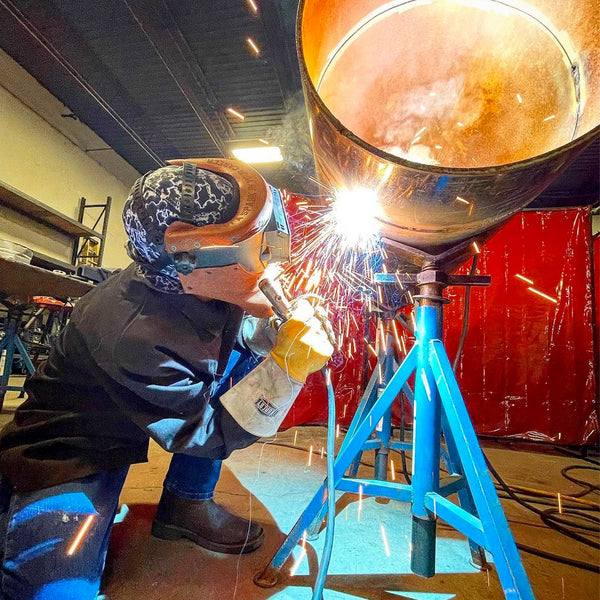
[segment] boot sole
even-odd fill
[[[152,525],[151,533],[153,537],[164,540],[171,541],[175,541],[181,539],[187,539],[204,548],[218,553],[233,554],[243,554],[252,552],[256,550],[262,545],[264,538],[264,532],[258,537],[252,540],[248,540],[245,544],[239,544],[235,545],[218,543],[207,539],[192,531],[179,527],[170,524],[166,524],[155,520]]]

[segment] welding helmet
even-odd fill
[[[159,207],[155,219],[163,225],[158,229],[147,227],[152,218],[146,220],[143,232],[154,229],[154,242],[158,243],[160,256],[150,265],[154,270],[167,275],[179,285],[182,292],[206,298],[220,299],[242,307],[249,313],[259,317],[271,315],[270,306],[257,286],[266,266],[271,263],[289,261],[290,249],[290,232],[280,193],[277,189],[268,185],[256,171],[241,161],[225,159],[186,159],[170,161],[165,170],[173,172],[170,176],[177,181],[175,213],[166,218],[165,197],[174,195],[172,188],[165,194],[164,185],[152,192]],[[218,195],[224,190],[222,184],[217,191],[206,182],[207,175],[233,185],[234,203],[231,193]],[[126,220],[126,226],[133,248],[132,257],[144,266],[148,276],[148,260],[139,260],[139,244],[131,233]],[[138,184],[140,196],[144,195],[144,184]],[[132,202],[137,207],[148,203],[143,201],[136,204]]]

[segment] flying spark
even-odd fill
[[[366,340],[364,341],[367,343],[367,347],[370,352],[372,353],[375,358],[378,358],[378,355],[376,351],[370,343]]]
[[[80,528],[76,536],[71,545],[67,551],[67,556],[72,556],[76,551],[81,543],[82,540],[89,529],[96,515],[89,515],[84,522]]]
[[[302,546],[301,549],[300,554],[299,554],[290,571],[290,576],[294,576],[303,560],[306,555],[306,550],[304,546]]]
[[[385,530],[383,524],[380,524],[380,530],[386,556],[390,557],[390,553],[389,546]]]
[[[534,283],[533,281],[524,276],[519,274],[515,274],[515,277],[520,279],[525,282],[531,285],[535,284]]]
[[[410,316],[413,327],[413,330],[416,334],[417,330],[417,325],[414,311],[412,312],[411,312]]]
[[[358,506],[357,519],[359,523],[360,521],[362,509],[363,493],[363,486],[359,484],[359,499]]]
[[[554,303],[558,303],[558,300],[532,287],[528,287],[528,290],[540,296],[549,301]]]
[[[382,270],[384,251],[379,232],[377,194],[374,189],[359,188],[336,191],[320,183],[332,194],[307,198],[290,195],[285,202],[291,205],[288,212],[292,237],[292,259],[278,279],[291,298],[309,293],[323,299],[323,306],[328,309],[338,352],[351,356],[361,350],[361,331],[364,327],[361,314],[366,305],[370,312],[384,300],[385,294],[378,298],[374,283],[376,274]],[[393,172],[391,165],[386,164],[379,168],[377,186],[381,186]],[[371,344],[365,348],[376,356],[377,352]]]
[[[245,116],[241,113],[235,109],[231,107],[230,107],[226,109],[231,115],[240,120],[245,120]]]
[[[423,368],[421,371],[421,380],[423,384],[428,400],[430,401],[432,400],[431,391],[425,370]]]
[[[248,37],[246,40],[248,44],[254,53],[258,56],[260,55],[260,50],[259,48],[252,38]]]

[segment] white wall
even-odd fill
[[[89,203],[104,204],[108,195],[112,197],[112,205],[104,251],[103,267],[124,267],[129,261],[124,249],[126,237],[121,220],[122,208],[130,187],[138,173],[111,150],[113,164],[120,161],[120,168],[111,173],[91,157],[95,155],[85,151],[86,147],[107,147],[105,143],[82,124],[63,117],[70,110],[54,98],[13,61],[5,55],[0,55],[0,140],[0,180],[73,219],[77,219],[79,199],[84,196]],[[2,205],[0,200],[0,237],[23,243],[32,249],[67,262],[71,259],[70,239],[30,220]],[[84,223],[91,227],[99,212],[92,208]],[[65,122],[65,133],[55,127]]]

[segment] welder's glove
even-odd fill
[[[269,354],[277,364],[295,380],[304,383],[308,375],[321,369],[328,361],[334,350],[330,337],[331,327],[324,311],[319,307],[314,307],[307,299],[301,298],[296,301],[289,319],[281,325],[273,348]]]
[[[300,299],[295,305],[290,319],[281,325],[274,347],[267,358],[245,377],[220,397],[221,403],[241,427],[256,436],[263,437],[274,435],[298,395],[307,376],[323,367],[333,352],[333,347],[328,332],[330,328],[324,311],[314,308],[308,301]]]

